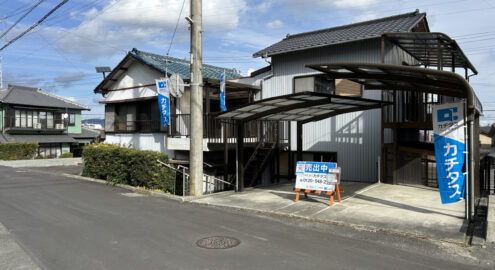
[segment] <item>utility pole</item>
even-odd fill
[[[200,196],[203,192],[203,145],[203,95],[202,56],[202,0],[191,0],[190,7],[190,13],[191,17],[187,19],[191,25],[191,55],[190,59],[191,65],[191,82],[190,87],[191,91],[190,100],[190,110],[191,116],[190,129],[191,133],[190,140],[190,196]]]

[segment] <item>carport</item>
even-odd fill
[[[365,90],[392,90],[394,97],[393,111],[394,154],[393,167],[394,179],[396,179],[397,163],[397,133],[396,128],[397,124],[396,91],[403,91],[433,93],[439,95],[451,97],[455,100],[465,100],[466,107],[467,133],[467,150],[468,154],[467,163],[468,180],[466,194],[467,194],[466,213],[466,217],[470,218],[474,212],[474,205],[475,191],[479,190],[479,183],[475,180],[479,170],[479,151],[475,131],[479,125],[476,120],[482,112],[482,106],[469,83],[465,78],[454,72],[407,66],[384,64],[362,63],[329,63],[325,64],[308,64],[304,66],[324,73],[333,79],[347,79],[363,85]],[[382,147],[384,144],[384,133],[382,130]],[[455,66],[455,56],[452,61]],[[382,115],[382,126],[383,124],[383,113]]]
[[[330,94],[313,92],[301,92],[298,93],[274,97],[261,100],[245,105],[224,113],[218,116],[219,119],[227,119],[236,121],[236,191],[243,191],[245,186],[244,179],[244,144],[245,140],[244,135],[244,127],[245,123],[255,120],[297,122],[297,159],[302,160],[302,152],[303,124],[328,118],[342,114],[380,108],[391,103],[381,101],[356,97],[340,96]],[[292,163],[290,159],[288,161],[290,167]]]

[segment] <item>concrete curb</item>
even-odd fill
[[[465,241],[461,242],[457,242],[452,240],[437,238],[425,235],[411,233],[407,232],[391,230],[386,229],[372,226],[366,225],[347,223],[303,216],[295,214],[290,214],[266,210],[262,210],[251,208],[243,208],[235,206],[221,205],[217,205],[193,200],[188,203],[211,207],[218,208],[222,208],[267,216],[276,217],[289,218],[318,223],[339,226],[353,229],[358,231],[379,232],[400,236],[404,236],[412,238],[434,241],[444,242],[445,243],[453,244],[464,247],[470,246]]]
[[[184,197],[155,191],[140,189],[133,186],[122,184],[118,184],[112,185],[114,184],[109,183],[105,180],[98,179],[77,175],[75,175],[64,173],[61,175],[68,177],[90,182],[107,185],[110,186],[114,186],[122,188],[136,193],[147,195],[154,197],[156,197],[168,199],[181,202],[181,203],[185,202],[189,202],[198,199],[215,196],[225,196],[234,193],[234,191],[227,191],[219,193],[215,193],[198,196],[186,196]]]
[[[132,186],[120,184],[116,184],[115,186],[137,193],[148,195],[153,197],[157,197],[181,202],[217,208],[222,208],[267,216],[289,218],[324,224],[340,226],[353,229],[359,231],[380,232],[400,236],[404,236],[412,238],[443,242],[464,247],[469,245],[465,242],[460,242],[423,235],[406,232],[391,230],[372,226],[340,222],[298,215],[296,214],[289,214],[266,210],[262,210],[251,208],[243,208],[235,206],[223,205],[217,205],[199,201],[200,199],[208,197],[218,197],[227,196],[234,193],[234,191],[227,191],[218,193],[208,194],[196,197],[192,196],[181,197],[181,196],[166,194],[160,192],[138,189]],[[107,185],[111,185],[104,180],[81,176],[68,174],[64,173],[63,176],[79,179],[84,181]],[[494,230],[494,238],[495,236],[495,221],[491,223]],[[491,203],[495,204],[495,197]],[[491,210],[495,212],[495,205]],[[492,214],[493,217],[495,217],[495,213]]]
[[[495,243],[495,195],[489,195],[488,199],[487,220],[487,221],[486,242],[491,243]]]
[[[6,161],[4,160],[0,161],[0,166],[5,166],[14,168],[31,167],[41,167],[64,166],[72,166],[77,165],[83,163],[82,158],[58,158],[56,159],[42,159],[20,160],[12,160]]]

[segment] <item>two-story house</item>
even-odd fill
[[[253,119],[259,116],[266,119],[275,118],[290,123],[290,137],[289,151],[284,160],[289,160],[289,168],[294,168],[296,160],[335,161],[342,167],[342,180],[373,182],[380,180],[396,184],[417,184],[437,186],[432,130],[432,105],[455,101],[468,96],[449,90],[466,87],[469,72],[478,73],[455,41],[444,34],[430,32],[426,15],[417,11],[363,22],[297,34],[289,34],[280,41],[257,52],[252,56],[266,59],[271,65],[252,74],[251,78],[242,78],[237,81],[261,86],[260,101],[219,117],[226,119]],[[305,119],[295,114],[304,114],[304,108],[288,111],[283,115],[283,105],[277,106],[273,115],[260,114],[249,107],[268,106],[263,100],[282,104],[283,100],[290,101],[290,96],[302,92],[314,92],[340,96],[351,96],[391,102],[383,108],[342,114],[313,121],[297,121],[293,119]],[[482,110],[479,101],[475,96],[476,112]],[[462,69],[464,79],[454,73],[457,69]],[[306,110],[308,115],[315,114],[309,106]],[[439,70],[439,74],[433,74],[432,69]],[[243,181],[248,185],[257,181]],[[279,100],[274,98],[286,96]]]
[[[112,143],[144,150],[158,151],[167,153],[173,163],[188,164],[190,136],[190,116],[189,104],[190,100],[190,89],[188,85],[190,78],[190,60],[168,57],[143,51],[133,48],[93,91],[105,97],[101,103],[105,105],[105,143]],[[203,78],[204,138],[203,142],[204,158],[207,168],[216,168],[216,174],[220,174],[225,169],[224,162],[224,143],[229,142],[224,138],[232,138],[234,133],[232,124],[224,123],[214,117],[220,112],[219,90],[221,73],[225,73],[226,81],[226,103],[228,108],[233,108],[251,102],[260,89],[258,86],[233,82],[232,79],[241,77],[237,70],[203,64]],[[179,75],[183,81],[184,90],[180,95],[171,93],[170,106],[170,126],[161,126],[155,80],[168,76]],[[235,146],[231,143],[227,148],[233,150]],[[254,128],[249,131],[255,133]]]
[[[89,108],[58,96],[44,92],[37,88],[14,85],[8,85],[8,87],[0,90],[0,143],[7,142],[35,142],[39,144],[39,155],[43,157],[57,157],[64,153],[69,152],[79,148],[81,144],[87,143],[92,139],[85,138],[86,140],[81,141],[77,139],[83,132],[81,125],[81,111],[85,110],[89,110]],[[96,139],[98,135],[96,133],[92,140]]]

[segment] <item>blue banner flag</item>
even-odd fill
[[[227,111],[225,100],[225,72],[223,72],[220,77],[220,109],[223,111]]]
[[[168,85],[168,79],[165,79],[161,80],[155,80],[158,94],[158,101],[162,126],[169,125],[170,125],[170,101]]]
[[[462,103],[453,103],[437,105],[433,106],[433,119],[434,139],[438,184],[442,203],[444,204],[456,202],[465,198],[465,176],[462,170],[465,160],[465,146],[464,123],[464,104]]]

